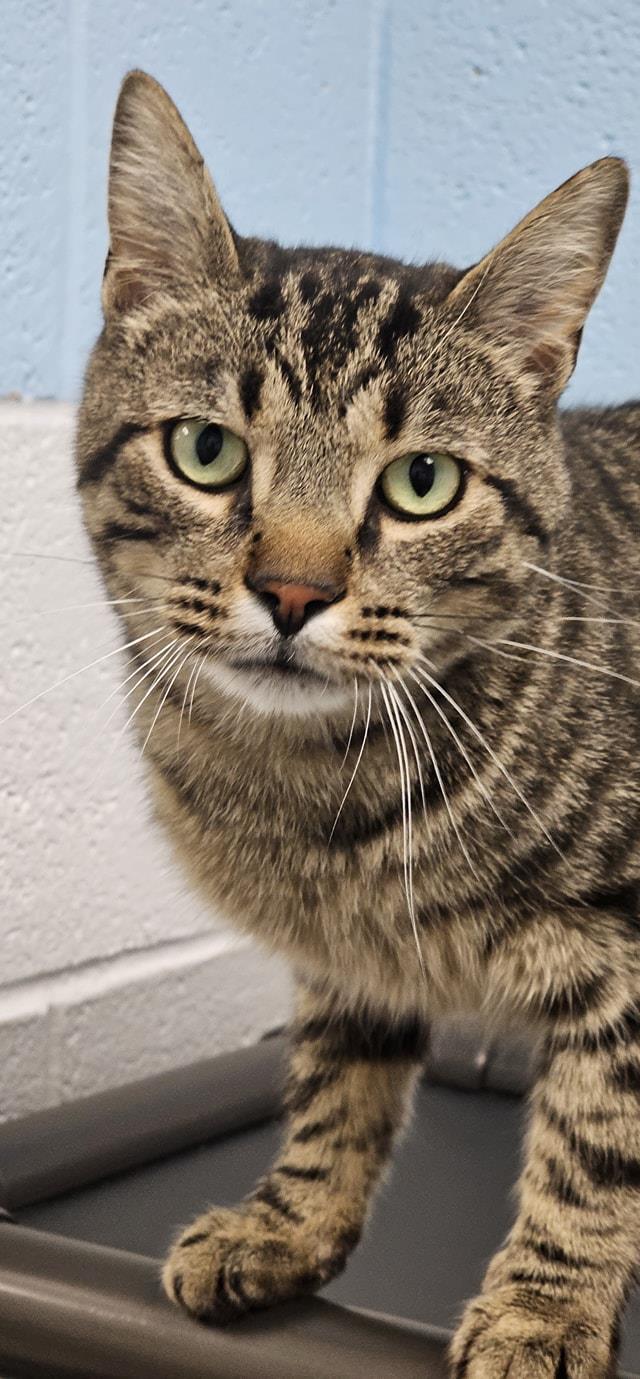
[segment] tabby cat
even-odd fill
[[[119,608],[131,666],[129,689],[159,817],[196,885],[226,916],[292,963],[297,986],[285,1139],[276,1164],[237,1210],[209,1210],[175,1241],[163,1273],[167,1293],[195,1317],[216,1322],[323,1285],[340,1270],[361,1234],[374,1190],[409,1111],[431,1015],[444,1009],[477,1007],[494,1019],[526,1016],[544,1034],[516,1221],[452,1343],[456,1374],[474,1379],[604,1375],[610,1365],[640,1236],[640,726],[634,619],[624,615],[639,579],[640,403],[602,410],[556,410],[572,370],[585,317],[601,285],[626,205],[625,163],[604,157],[555,190],[487,256],[465,272],[439,263],[418,267],[357,250],[295,248],[239,236],[230,226],[193,140],[164,90],[138,71],[124,81],[116,110],[109,188],[110,245],[103,290],[105,324],[88,366],[77,441],[78,479],[87,524],[107,589]]]

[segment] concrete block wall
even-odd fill
[[[475,261],[543,195],[583,165],[607,153],[622,153],[636,169],[640,162],[637,78],[640,56],[640,8],[631,0],[484,0],[185,0],[3,0],[0,52],[0,304],[0,395],[16,389],[31,396],[77,397],[85,353],[98,325],[98,292],[106,249],[105,184],[110,125],[119,82],[128,67],[143,66],[164,82],[186,117],[207,159],[230,217],[240,232],[279,236],[283,241],[351,243],[413,258],[444,257],[462,265]],[[573,395],[594,398],[625,398],[637,388],[640,318],[632,286],[640,276],[640,212],[636,189],[611,274],[586,332]]]
[[[228,213],[239,230],[298,241],[356,244],[412,258],[443,257],[462,264],[474,261],[547,191],[590,160],[615,151],[640,164],[637,81],[640,53],[640,12],[632,0],[486,0],[345,0],[26,0],[3,0],[0,56],[0,394],[36,400],[0,406],[0,1116],[14,1115],[250,1039],[287,1012],[288,988],[284,969],[224,929],[224,917],[207,915],[187,891],[146,815],[142,765],[121,729],[125,717],[112,694],[126,670],[116,654],[76,677],[75,669],[116,647],[117,636],[88,556],[73,494],[70,437],[86,351],[99,326],[99,286],[106,248],[106,169],[111,117],[120,79],[129,66],[144,66],[163,81],[185,114],[212,170]],[[608,281],[587,326],[571,396],[596,402],[635,394],[640,343],[640,209],[636,190]],[[10,718],[15,708],[67,675],[65,683]]]
[[[285,969],[224,926],[224,917],[207,911],[189,891],[161,836],[149,822],[139,750],[123,731],[128,713],[116,690],[129,671],[119,651],[116,621],[105,603],[80,522],[72,462],[73,408],[66,403],[0,403],[0,639],[3,671],[0,680],[0,1120],[245,1044],[288,1017],[289,989]]]

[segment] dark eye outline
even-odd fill
[[[181,482],[185,483],[201,492],[212,494],[228,492],[241,484],[246,479],[251,467],[251,457],[248,446],[242,437],[238,437],[245,446],[247,457],[247,463],[239,475],[226,483],[218,485],[209,485],[201,483],[185,474],[183,470],[179,468],[174,458],[171,447],[171,440],[174,429],[179,425],[192,421],[203,422],[205,426],[214,425],[223,430],[230,430],[221,423],[208,420],[202,417],[181,415],[168,420],[162,423],[162,433],[164,457],[170,470]]]
[[[460,481],[457,489],[451,500],[444,507],[433,513],[425,514],[413,514],[404,512],[390,503],[385,494],[382,485],[382,477],[388,467],[400,459],[407,459],[409,455],[397,456],[382,469],[376,481],[374,492],[385,512],[390,513],[396,520],[413,523],[421,523],[437,521],[457,506],[464,496],[466,490],[469,472],[469,467],[462,458],[450,452],[439,451],[426,449],[409,453],[413,456],[435,454],[446,454],[458,464],[460,471]]]

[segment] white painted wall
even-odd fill
[[[173,864],[163,837],[149,820],[138,750],[122,729],[127,718],[115,690],[128,671],[119,652],[77,676],[74,671],[119,646],[116,621],[106,606],[80,522],[72,462],[73,409],[66,404],[3,402],[0,413],[0,1120],[79,1096],[246,1043],[287,1016],[289,991],[285,969],[224,927],[223,917],[206,912]],[[65,677],[70,678],[24,708],[25,703]]]

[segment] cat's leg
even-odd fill
[[[333,1278],[343,1267],[362,1230],[373,1191],[407,1111],[425,1045],[425,1028],[418,1019],[395,1023],[352,1015],[332,1016],[323,1001],[302,990],[295,1024],[287,1101],[288,1119],[282,1150],[272,1169],[237,1210],[211,1209],[191,1224],[174,1245],[164,1266],[163,1281],[169,1297],[181,1303],[193,1315],[209,1321],[226,1321],[254,1307],[260,1307],[315,1289]]]
[[[637,1259],[640,1232],[640,1007],[633,1003],[600,1029],[574,1028],[571,1033],[550,1042],[544,1068],[534,1092],[526,1162],[519,1189],[519,1214],[505,1245],[490,1264],[481,1295],[469,1305],[452,1347],[455,1379],[537,1379],[603,1379],[615,1357],[618,1325]]]

